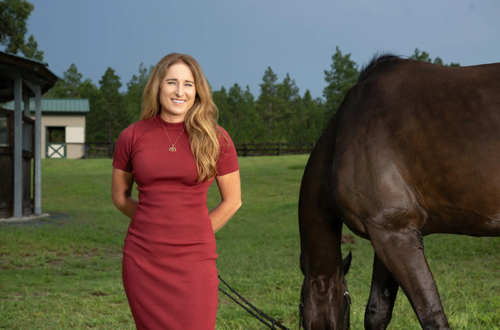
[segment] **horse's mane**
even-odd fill
[[[374,68],[379,64],[384,61],[388,59],[400,59],[401,57],[392,53],[388,52],[376,52],[372,57],[368,64],[363,65],[358,77],[356,84],[358,84],[365,80]],[[332,116],[328,122],[327,126],[329,126],[333,120],[334,116]],[[340,105],[339,108],[340,110]]]
[[[394,54],[388,52],[384,52],[380,53],[376,52],[373,56],[371,60],[367,64],[363,66],[359,74],[357,82],[358,83],[362,82],[369,74],[379,63],[388,59],[401,58],[401,57]]]

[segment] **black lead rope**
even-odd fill
[[[290,330],[273,318],[269,316],[253,305],[247,300],[239,294],[230,286],[218,275],[218,277],[222,283],[228,287],[234,294],[250,307],[253,311],[251,310],[246,306],[241,303],[235,298],[219,287],[219,291],[220,291],[231,299],[253,316],[269,328],[273,330],[277,330],[276,327],[283,330]],[[343,327],[347,320],[347,329],[350,329],[349,315],[351,303],[350,295],[347,287],[347,283],[343,274],[342,273],[342,278],[345,290],[344,292],[345,306],[346,306],[342,321],[338,329],[339,330]],[[301,294],[299,305],[299,330],[302,329],[303,311],[303,300]],[[265,321],[262,317],[268,320],[271,324]],[[254,311],[260,315],[258,315],[253,312]]]
[[[231,299],[244,309],[250,314],[256,318],[262,323],[264,324],[269,328],[273,330],[277,330],[277,328],[284,330],[290,330],[284,326],[276,320],[269,316],[253,305],[247,300],[239,294],[230,286],[218,275],[218,278],[239,298],[244,302],[247,306],[244,305],[235,298],[219,287],[219,291],[220,291]],[[259,315],[255,314],[254,311],[259,314]],[[251,309],[247,307],[248,305]],[[265,318],[266,320],[262,319]]]

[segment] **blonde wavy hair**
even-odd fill
[[[161,107],[159,99],[160,83],[165,78],[168,68],[174,64],[183,63],[189,67],[194,77],[195,82],[196,94],[195,100],[193,106],[188,111],[185,118],[185,128],[189,137],[191,149],[197,166],[199,182],[212,179],[217,175],[217,162],[219,155],[220,147],[218,139],[221,133],[217,126],[218,110],[212,99],[210,88],[203,72],[198,62],[191,56],[184,54],[172,53],[162,58],[154,68],[145,87],[143,94],[142,112],[140,118],[141,120],[154,117],[161,112]]]

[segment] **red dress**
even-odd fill
[[[128,229],[123,250],[122,276],[125,290],[137,329],[142,330],[214,330],[218,303],[218,280],[215,260],[217,257],[215,239],[208,213],[207,203],[207,190],[213,180],[197,183],[198,174],[186,131],[181,133],[185,123],[163,123],[173,143],[180,134],[179,139],[175,145],[177,152],[169,152],[170,143],[162,126],[162,119],[158,114],[156,117],[139,121],[126,128],[120,135],[116,143],[113,163],[113,167],[132,173],[139,192],[139,202]],[[221,151],[217,165],[218,175],[224,175],[238,170],[238,166],[235,148],[226,131],[221,129],[227,139],[220,138]]]

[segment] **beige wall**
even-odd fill
[[[77,144],[67,143],[66,146],[67,158],[70,159],[77,159],[82,157],[85,153],[85,148],[84,144]]]
[[[42,119],[41,123],[42,129],[42,158],[45,158],[46,150],[46,127],[53,127],[51,126],[60,127],[65,127],[69,126],[74,127],[85,127],[86,123],[85,115],[81,114],[46,114],[42,113]],[[73,158],[71,159],[81,158],[85,153],[85,149],[83,144],[67,144],[66,147],[67,158]],[[34,115],[32,112],[30,117],[34,119]]]

